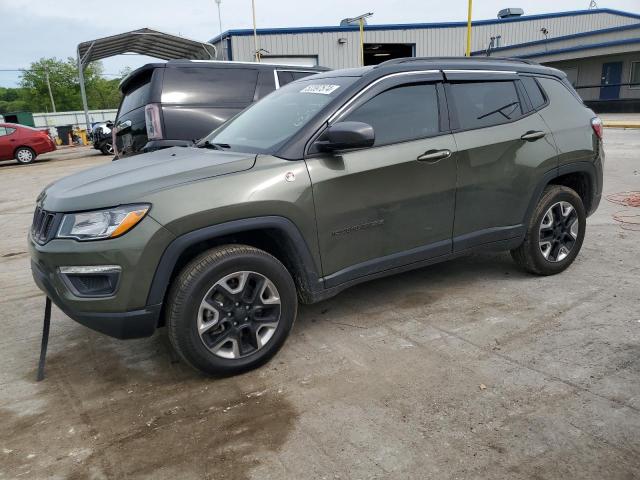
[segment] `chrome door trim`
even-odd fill
[[[387,75],[380,78],[367,85],[352,97],[329,117],[327,121],[330,124],[355,102],[359,98],[376,85],[390,78],[401,76],[413,75],[428,74],[441,73],[441,70],[422,70],[420,71],[414,71],[398,72]]]

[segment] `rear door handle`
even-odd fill
[[[542,138],[546,135],[545,132],[539,131],[528,131],[520,137],[523,140],[531,142],[535,141]]]
[[[417,157],[417,161],[423,161],[431,163],[435,163],[440,160],[450,157],[452,152],[446,148],[441,150],[429,150]]]

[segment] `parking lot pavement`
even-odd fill
[[[0,478],[309,479],[362,478],[621,479],[640,478],[640,233],[620,228],[611,215],[623,208],[604,201],[591,219],[582,251],[573,266],[560,276],[540,278],[517,271],[508,254],[480,254],[355,287],[326,302],[302,307],[294,331],[281,352],[266,367],[238,377],[212,381],[172,360],[164,331],[149,339],[119,342],[75,324],[54,307],[46,381],[35,383],[44,297],[32,283],[25,241],[36,194],[53,179],[110,160],[99,155],[0,169],[0,312]],[[605,194],[640,189],[640,131],[607,129]]]

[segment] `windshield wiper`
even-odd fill
[[[515,106],[519,104],[519,102],[512,102],[510,103],[505,105],[497,109],[487,113],[476,118],[479,119],[477,120],[483,119],[491,115],[498,113],[503,116],[508,120],[512,119],[509,115],[505,114],[502,110],[504,110],[510,107]]]
[[[202,143],[195,145],[199,148],[205,148],[219,150],[229,149],[230,145],[229,144],[221,143],[213,143],[207,140],[203,143]]]

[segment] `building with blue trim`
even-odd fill
[[[473,22],[472,55],[527,58],[564,70],[585,101],[598,111],[640,111],[640,14],[604,8],[533,15],[514,16]],[[258,29],[258,48],[264,61],[306,65],[322,65],[335,69],[360,66],[359,34],[358,25],[336,26]],[[365,29],[365,64],[372,65],[393,58],[407,56],[460,56],[464,54],[466,38],[466,22],[367,25]],[[227,31],[211,40],[218,50],[218,57],[229,60],[252,61],[255,56],[253,29]]]

